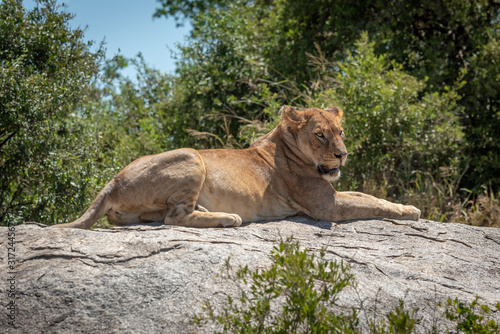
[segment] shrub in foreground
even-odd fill
[[[200,326],[210,323],[218,325],[219,333],[410,333],[499,333],[500,328],[499,323],[492,319],[490,307],[478,303],[478,298],[469,303],[451,299],[435,305],[444,309],[442,316],[432,320],[431,328],[418,328],[418,309],[408,310],[402,299],[392,311],[382,316],[366,314],[366,324],[362,324],[357,310],[353,308],[341,313],[335,310],[346,310],[338,303],[340,291],[349,286],[356,286],[348,265],[327,260],[325,256],[325,250],[321,250],[318,257],[305,249],[301,249],[299,244],[288,238],[272,250],[270,256],[271,264],[269,268],[252,271],[246,266],[240,267],[235,271],[231,267],[229,258],[226,262],[226,277],[234,281],[240,289],[236,298],[229,295],[221,307],[216,307],[207,299],[203,305],[203,313],[194,316],[193,321]],[[500,302],[495,306],[500,312]],[[361,308],[361,312],[369,313],[366,309]]]

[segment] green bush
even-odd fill
[[[91,155],[93,139],[79,121],[78,115],[72,113],[89,85],[97,73],[101,50],[94,53],[90,51],[92,43],[84,43],[82,29],[70,30],[67,23],[73,17],[59,8],[55,0],[40,0],[38,7],[30,11],[23,9],[21,1],[7,0],[0,3],[0,224],[15,224],[29,220],[36,220],[47,223],[66,221],[66,216],[80,209],[84,204],[87,189],[95,167]]]
[[[464,154],[471,168],[464,177],[464,185],[478,195],[482,193],[484,186],[488,186],[496,193],[500,191],[500,72],[500,30],[496,29],[490,32],[490,41],[477,49],[477,53],[471,58],[466,78],[468,84],[461,88],[459,92],[463,97],[461,103],[464,107],[464,115],[461,120],[465,129],[467,146]]]
[[[132,161],[144,155],[154,154],[177,147],[172,144],[173,138],[171,133],[172,117],[163,114],[163,109],[168,102],[172,83],[171,77],[163,74],[147,65],[141,55],[133,59],[126,59],[121,56],[116,56],[111,60],[105,63],[101,86],[93,86],[93,95],[84,105],[81,112],[85,115],[84,119],[88,128],[93,128],[99,138],[99,150],[97,157],[100,167],[104,170],[114,170],[110,177]],[[123,77],[119,71],[126,66],[133,66],[137,72],[135,81],[130,78]]]
[[[456,329],[458,333],[479,333],[483,334],[491,333],[491,334],[500,332],[500,324],[489,318],[491,311],[487,305],[482,305],[478,303],[478,297],[470,303],[465,303],[456,299],[452,300],[450,297],[445,304],[446,309],[444,314],[446,318],[456,324]],[[500,303],[497,303],[496,308],[500,311]]]
[[[329,261],[325,258],[325,250],[320,250],[318,258],[290,238],[273,248],[270,255],[271,265],[266,269],[252,271],[246,266],[233,270],[230,264],[230,257],[226,262],[224,276],[238,286],[239,294],[235,297],[228,295],[226,300],[218,309],[207,299],[202,305],[204,313],[195,315],[192,320],[201,327],[211,322],[219,327],[216,333],[283,333],[372,333],[376,334],[431,333],[498,333],[500,326],[491,316],[491,311],[488,306],[479,304],[477,298],[469,303],[449,299],[443,304],[438,302],[437,307],[444,307],[443,313],[433,320],[430,329],[418,323],[418,308],[408,311],[402,299],[392,311],[385,314],[367,314],[372,311],[352,309],[347,313],[337,313],[334,307],[342,309],[338,301],[339,293],[348,286],[355,287],[355,282],[348,266],[341,263]],[[359,317],[360,311],[365,313],[366,324],[362,324]],[[500,302],[495,306],[500,312]],[[447,319],[451,321],[447,323],[442,319]]]
[[[248,292],[244,286],[236,300],[229,296],[226,303],[219,314],[208,299],[203,306],[206,314],[195,316],[194,321],[199,324],[211,321],[221,325],[223,329],[222,333],[325,333],[329,332],[354,333],[357,326],[356,311],[346,314],[337,314],[331,311],[331,307],[335,305],[340,291],[345,287],[353,283],[349,268],[342,263],[327,261],[322,251],[317,259],[306,250],[300,250],[299,243],[292,243],[290,238],[287,242],[282,242],[270,252],[272,263],[269,269],[252,271],[247,266],[240,268],[236,271],[235,277],[245,285],[250,284]],[[230,269],[229,258],[227,262],[228,269]]]

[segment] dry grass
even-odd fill
[[[485,189],[484,193],[477,196],[471,195],[472,198],[466,200],[455,210],[457,214],[457,221],[471,225],[489,227],[500,227],[500,193],[496,197],[491,190]]]

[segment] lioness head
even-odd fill
[[[339,168],[345,164],[347,155],[347,151],[344,142],[344,131],[340,124],[341,119],[343,114],[342,110],[336,107],[329,107],[324,110],[315,108],[310,108],[305,110],[299,111],[285,105],[282,111],[282,124],[289,135],[284,139],[300,151],[301,156],[309,160],[316,168],[318,173],[329,181],[334,181],[340,177],[340,172]]]

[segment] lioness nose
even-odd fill
[[[341,154],[334,153],[334,156],[339,159],[341,159],[348,154],[347,153],[347,152],[343,153],[339,153]]]

